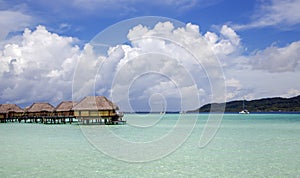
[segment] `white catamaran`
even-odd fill
[[[245,102],[244,104],[245,98],[243,101],[243,110],[238,113],[241,114],[250,114],[250,112],[246,109],[245,108]]]

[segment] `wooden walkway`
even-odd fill
[[[18,120],[19,123],[22,122],[28,123],[27,122],[31,123],[35,123],[52,124],[63,124],[70,123],[70,124],[74,121],[75,117],[73,116],[32,116],[34,117],[26,116],[22,116],[24,117],[19,117]]]
[[[85,125],[122,125],[126,124],[126,121],[122,120],[113,120],[105,118],[93,117],[83,119],[81,118],[77,118],[74,116],[19,116],[21,117],[3,118],[0,121],[1,123],[12,122],[34,123],[51,124],[65,124],[67,123],[72,124],[75,119],[79,121],[77,122]]]
[[[96,116],[82,117],[78,116],[80,117],[77,117],[78,121],[78,123],[80,123],[84,125],[122,125],[126,124],[126,121],[122,120],[118,120],[110,117],[102,117]]]

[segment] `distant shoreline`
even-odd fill
[[[300,112],[300,95],[295,97],[287,98],[276,97],[272,98],[266,98],[251,100],[250,101],[246,100],[240,100],[230,101],[223,103],[212,103],[206,104],[197,109],[189,111],[188,112],[200,113],[205,112],[209,112],[212,110],[216,112],[237,113],[245,109],[246,109],[251,113],[289,113]]]

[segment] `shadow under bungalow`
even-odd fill
[[[22,122],[50,124],[60,124],[71,123],[77,121],[81,124],[124,124],[127,122],[123,120],[123,114],[117,111],[120,109],[114,103],[103,96],[87,96],[77,103],[70,101],[63,101],[55,107],[48,103],[34,103],[30,106],[24,109],[14,104],[0,104],[0,123],[11,122]]]

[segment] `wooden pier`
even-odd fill
[[[73,116],[36,116],[32,117],[24,116],[23,117],[19,117],[17,120],[20,124],[21,122],[28,123],[35,123],[52,124],[64,124],[68,123],[70,124],[74,122],[75,117]]]

